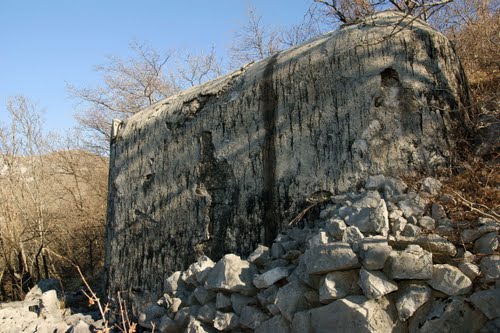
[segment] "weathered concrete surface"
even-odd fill
[[[336,192],[354,187],[369,174],[393,175],[410,170],[433,168],[448,161],[455,125],[463,125],[465,117],[460,111],[462,105],[468,103],[468,92],[458,59],[447,39],[419,21],[402,20],[402,15],[383,13],[278,54],[240,70],[157,103],[115,126],[111,147],[106,260],[109,292],[137,287],[160,291],[166,278],[173,271],[186,268],[201,250],[215,261],[229,252],[247,255],[258,242],[270,245],[279,230],[303,209],[307,197],[318,191]]]

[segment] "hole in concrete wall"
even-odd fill
[[[400,81],[398,72],[392,68],[389,67],[380,73],[381,77],[381,82],[382,86],[390,87],[393,86],[398,86]]]

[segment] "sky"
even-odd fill
[[[302,20],[312,0],[171,0],[29,0],[0,0],[0,123],[7,121],[5,104],[10,95],[23,94],[44,110],[45,125],[47,130],[63,132],[75,126],[74,115],[77,101],[69,97],[67,83],[79,87],[91,87],[99,84],[100,77],[93,67],[106,63],[106,56],[119,56],[125,58],[130,54],[129,43],[134,40],[147,43],[153,47],[162,50],[180,49],[188,51],[207,50],[214,46],[220,55],[225,56],[224,52],[229,48],[234,32],[246,22],[247,9],[252,5],[262,16],[265,24],[280,26],[298,23]]]

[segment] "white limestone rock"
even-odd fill
[[[385,295],[397,290],[398,288],[397,284],[393,281],[389,280],[382,272],[378,271],[371,271],[361,268],[360,273],[360,277],[359,284],[362,289],[365,296],[369,299],[378,299]]]
[[[406,286],[397,294],[396,299],[396,306],[398,313],[399,319],[404,322],[414,314],[417,309],[430,300],[431,296],[431,289],[427,285],[423,284],[417,284],[413,283]]]
[[[256,287],[260,289],[264,289],[269,287],[278,281],[284,278],[288,277],[289,273],[288,269],[285,267],[276,267],[262,274],[254,276],[253,283]]]
[[[356,295],[360,294],[361,290],[358,284],[359,278],[359,272],[356,270],[349,270],[347,271],[341,271],[331,272],[326,275],[322,281],[319,291],[319,301],[322,303],[327,304],[338,299],[343,298],[350,295]]]
[[[275,303],[284,317],[291,322],[293,319],[293,315],[297,312],[309,309],[311,307],[311,303],[307,299],[305,296],[310,290],[309,288],[298,281],[293,281],[280,288],[277,294]]]
[[[357,267],[358,265],[358,258],[348,243],[336,242],[310,248],[305,252],[303,256],[308,274],[324,274],[333,271],[340,270],[344,270]]]
[[[433,270],[432,279],[428,281],[429,285],[433,288],[451,296],[467,294],[472,288],[472,283],[470,279],[457,268],[453,266],[446,264],[438,264],[433,266]]]
[[[213,325],[217,330],[222,331],[229,331],[235,329],[239,326],[240,321],[238,316],[234,313],[225,313],[218,311],[217,310]]]
[[[238,292],[247,295],[255,294],[257,291],[252,282],[253,277],[257,272],[256,267],[247,261],[243,260],[238,256],[233,254],[227,254],[220,260],[217,263],[212,269],[208,275],[205,285],[207,289],[215,291],[221,291]]]
[[[480,264],[480,269],[483,281],[488,283],[500,279],[500,255],[489,255],[491,256],[486,256],[481,259]]]
[[[387,260],[384,271],[389,278],[394,279],[432,279],[433,271],[432,253],[426,251],[417,245],[410,245],[403,251],[393,251]]]

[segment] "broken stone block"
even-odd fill
[[[331,219],[326,221],[326,223],[325,228],[330,235],[336,240],[342,240],[344,234],[347,227],[344,221],[339,219]]]
[[[429,193],[431,195],[435,196],[439,194],[442,186],[442,183],[438,180],[434,178],[430,177],[428,177],[423,179],[420,190],[421,191]]]
[[[432,254],[424,250],[419,245],[410,245],[403,251],[392,251],[386,262],[385,268],[384,270],[387,276],[392,279],[428,279],[432,278],[433,271]]]
[[[216,296],[216,293],[212,291],[208,290],[203,287],[199,286],[193,292],[194,297],[196,298],[198,302],[202,305],[206,304],[213,300]]]
[[[218,311],[217,310],[213,325],[217,330],[222,331],[229,331],[235,329],[239,326],[239,316],[234,313],[225,313]]]
[[[264,290],[262,290],[257,294],[257,298],[259,302],[262,306],[265,306],[269,304],[273,304],[275,301],[277,293],[279,288],[275,285],[273,285],[268,288]]]
[[[270,259],[270,252],[268,247],[263,245],[259,244],[257,248],[250,255],[247,260],[250,262],[255,264],[261,266],[265,265]]]
[[[414,237],[418,236],[422,234],[422,229],[419,227],[413,224],[409,223],[407,223],[404,228],[404,229],[401,233],[402,236],[409,237]]]
[[[463,273],[472,281],[480,274],[480,270],[478,266],[472,263],[468,262],[462,262],[458,264],[458,267],[462,273]]]
[[[379,191],[383,190],[385,183],[385,176],[383,175],[369,175],[365,183],[365,187],[367,190],[374,191]]]
[[[184,327],[188,324],[190,318],[192,317],[196,317],[200,308],[202,308],[198,305],[191,305],[193,306],[186,307],[179,309],[175,315],[175,321],[179,326]]]
[[[306,299],[305,295],[310,289],[298,281],[293,281],[280,288],[277,294],[275,303],[279,309],[282,315],[291,322],[293,319],[293,315],[297,312],[309,309],[311,306],[310,302]]]
[[[365,296],[369,299],[377,299],[398,289],[397,284],[393,281],[389,280],[382,272],[378,271],[371,271],[361,268],[360,273],[360,277],[359,284],[362,289]]]
[[[255,329],[255,333],[290,333],[290,327],[289,323],[283,316],[277,315],[272,318],[263,322]]]
[[[418,225],[424,229],[427,230],[434,230],[436,225],[435,220],[431,218],[433,217],[427,216],[422,216],[418,221]]]
[[[500,289],[490,289],[488,290],[484,290],[474,293],[470,296],[470,300],[476,308],[480,309],[488,319],[500,318]]]
[[[453,266],[446,264],[438,264],[433,266],[433,270],[432,279],[428,281],[429,285],[433,288],[442,292],[450,296],[461,295],[465,294],[470,291],[472,287],[472,283],[470,279],[457,268]]]
[[[256,304],[256,300],[255,298],[237,294],[232,294],[231,297],[232,308],[236,314],[240,315],[243,307],[250,304]]]
[[[496,232],[491,232],[485,234],[478,239],[474,242],[474,252],[477,254],[493,254],[498,248],[499,244],[498,237],[498,233]]]
[[[202,323],[194,318],[190,318],[190,319],[184,332],[187,333],[210,333],[215,332],[215,330],[207,325],[203,323]],[[164,333],[161,331],[160,331],[160,332]]]
[[[240,319],[240,323],[242,327],[244,327],[255,330],[261,323],[269,319],[269,316],[265,314],[260,310],[255,307],[251,306],[244,306],[241,311]]]
[[[326,304],[330,303],[335,300],[351,295],[355,295],[360,294],[361,290],[358,284],[359,278],[359,272],[356,270],[350,270],[346,271],[339,271],[328,273],[324,278],[320,287],[319,292],[319,302]]]
[[[308,275],[309,274],[323,274],[337,270],[344,270],[356,267],[358,266],[358,260],[356,255],[348,243],[337,242],[318,246],[308,249],[303,255]]]
[[[310,311],[302,311],[295,313],[295,314],[293,318],[292,325],[292,333],[314,333],[311,323],[311,316]]]
[[[491,256],[486,256],[481,259],[480,264],[480,269],[483,281],[488,283],[500,279],[500,255],[489,255]]]
[[[253,282],[256,287],[260,289],[268,288],[268,287],[272,285],[276,282],[284,278],[288,277],[289,273],[288,269],[284,267],[276,267],[262,274],[258,275],[257,275],[253,278]]]
[[[212,269],[208,275],[205,285],[207,289],[215,291],[221,291],[238,292],[247,295],[255,294],[257,291],[252,282],[253,277],[257,272],[256,267],[247,261],[243,260],[238,256],[233,254],[227,254],[220,260],[217,263]]]
[[[209,304],[202,305],[198,311],[197,316],[196,318],[201,321],[207,323],[212,323],[215,318],[216,312],[217,311],[216,306],[214,303],[209,303]]]
[[[228,310],[232,308],[232,304],[231,301],[230,296],[227,296],[222,293],[217,293],[216,298],[216,309],[219,310]]]
[[[414,314],[417,309],[430,300],[431,296],[431,289],[427,285],[423,284],[419,284],[411,283],[411,284],[404,286],[402,290],[397,294],[396,299],[396,306],[398,313],[399,319],[404,322]]]
[[[348,227],[347,227],[344,233],[342,238],[342,242],[350,244],[354,252],[357,252],[359,247],[359,243],[361,242],[364,237],[364,236],[359,229],[355,226],[350,226]]]
[[[392,247],[388,245],[385,239],[379,243],[375,242],[370,242],[364,241],[361,246],[360,255],[362,260],[362,264],[366,269],[371,270],[379,270],[383,268],[387,259],[392,252]]]
[[[376,300],[369,300],[363,296],[349,296],[324,306],[310,310],[311,316],[311,324],[314,332],[320,333],[337,332],[392,332],[394,322],[382,306]]]
[[[386,236],[389,231],[389,222],[388,215],[389,215],[386,204],[384,199],[380,199],[379,203],[377,205],[371,213],[370,218],[371,230],[368,230],[368,232],[375,232],[382,235]]]
[[[208,274],[210,270],[215,264],[211,259],[204,255],[197,260],[198,261],[190,265],[186,271],[182,274],[182,278],[185,282],[196,286],[204,283]]]

